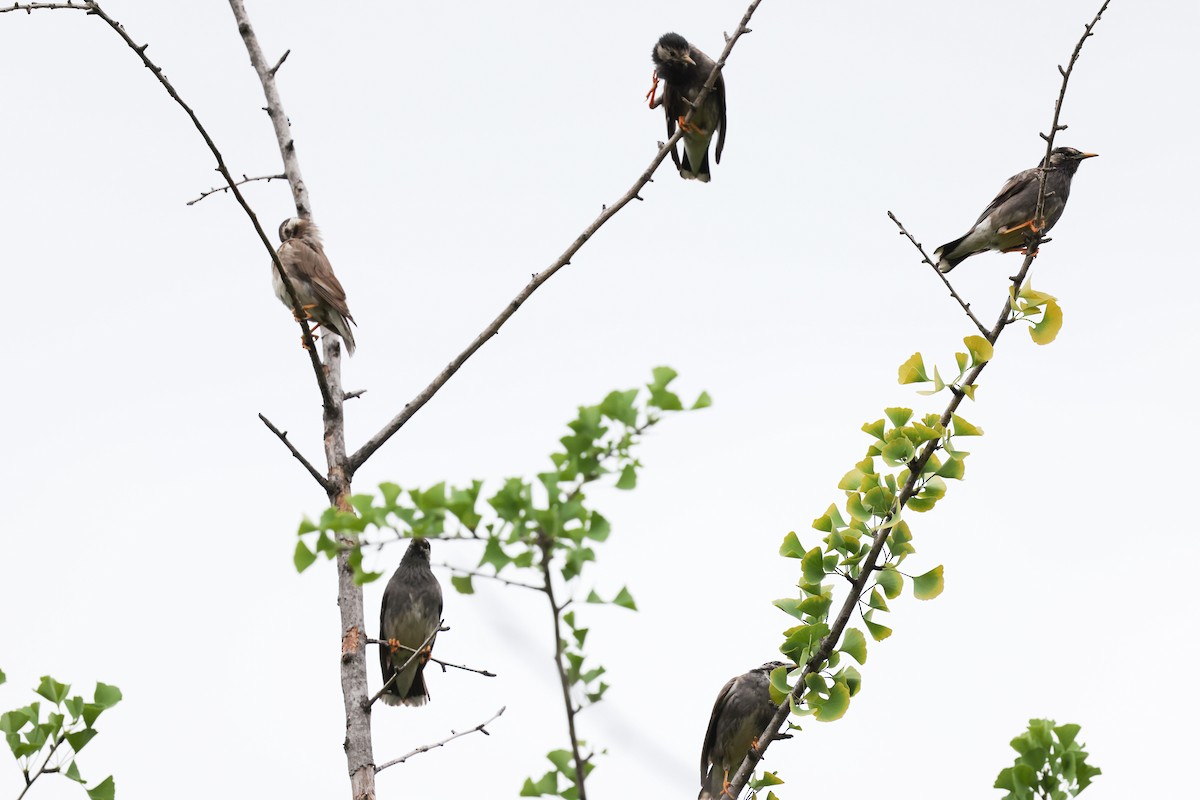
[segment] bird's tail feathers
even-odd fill
[[[685,148],[680,167],[680,173],[683,178],[688,179],[695,179],[705,183],[710,181],[711,178],[708,155],[706,150],[699,171],[692,168],[689,154]]]
[[[328,327],[341,338],[345,346],[347,356],[353,356],[356,345],[353,332],[351,328],[352,318],[334,313]]]
[[[409,692],[407,696],[403,698],[398,698],[400,704],[412,707],[416,707],[424,705],[429,699],[429,695],[422,670],[418,670],[415,676]]]
[[[962,244],[969,234],[940,246],[934,253],[934,257],[937,263],[938,271],[944,274],[948,273],[971,253],[959,254],[955,254],[955,250]]]

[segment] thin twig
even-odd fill
[[[389,761],[375,768],[376,774],[387,768],[404,762],[414,756],[444,745],[455,739],[477,732],[487,735],[491,734],[484,728],[501,716],[507,708],[503,707],[489,719],[470,729],[459,732],[452,731],[450,736],[437,742],[419,747],[401,757]]]
[[[286,179],[286,175],[282,174],[248,177],[243,173],[243,179],[236,182],[236,185],[243,185],[250,182],[263,181],[269,182],[278,179]],[[220,187],[215,187],[203,192],[196,198],[187,202],[186,206],[192,206],[213,194],[220,192],[229,192],[230,186],[222,186]]]
[[[47,767],[57,750],[66,739],[67,733],[64,731],[58,734],[44,760],[41,766],[34,773],[32,777],[29,777],[28,770],[24,770],[24,774],[25,786],[17,797],[17,800],[22,800],[33,784],[42,774],[49,774],[58,770]]]
[[[322,488],[328,492],[330,488],[328,480],[316,470],[314,466],[304,457],[290,441],[287,436],[287,432],[281,431],[261,413],[257,415],[263,423],[280,439],[298,461],[306,468],[309,473],[319,484]]]
[[[921,243],[917,242],[900,221],[892,212],[888,210],[887,215],[898,227],[901,235],[905,236],[918,250],[922,256],[922,261],[929,265],[946,286],[952,296],[959,304],[980,332],[986,336],[989,332],[987,327],[982,324],[970,309],[970,304],[966,303],[951,285],[946,275],[941,272],[934,261],[926,254]]]
[[[86,10],[86,6],[70,2],[62,3],[19,3],[15,2],[10,6],[0,8],[0,13],[6,13],[16,11],[24,11],[31,14],[35,10],[55,10],[59,9]]]
[[[284,52],[275,65],[270,68],[268,74],[273,78],[291,53],[290,48]]]
[[[1076,45],[1072,53],[1066,69],[1059,65],[1058,70],[1062,77],[1059,95],[1056,102],[1052,123],[1049,134],[1038,133],[1046,142],[1046,153],[1039,174],[1039,193],[1034,220],[1043,220],[1044,208],[1046,175],[1050,157],[1053,150],[1055,135],[1061,130],[1065,130],[1067,126],[1059,124],[1060,115],[1069,79],[1086,40],[1092,36],[1092,31],[1111,1],[1105,0],[1092,21],[1085,26],[1085,32]],[[1034,248],[1036,251],[1036,242],[1041,242],[1039,237],[1035,242]],[[1044,229],[1044,224],[1038,226]]]
[[[445,568],[457,573],[474,577],[478,577],[496,581],[509,586],[519,587],[541,592],[545,591],[544,587],[513,580],[496,575],[486,573],[462,568],[445,562],[441,562],[433,565],[433,566]]]
[[[473,668],[467,666],[445,661],[431,656],[429,661],[442,667],[442,671],[446,672],[447,668],[451,668],[474,673],[487,677],[497,677],[497,675],[488,670]],[[391,647],[390,643],[386,641],[367,637],[366,644],[371,645],[386,646]],[[398,645],[399,648],[411,651],[414,649],[403,645]],[[444,628],[441,630],[449,630],[449,628]]]
[[[418,648],[412,648],[397,642],[396,648],[410,651],[410,655],[400,667],[394,667],[391,677],[385,682],[383,686],[367,703],[368,707],[372,706],[392,685],[401,672],[409,666],[423,651],[440,632],[449,630],[442,621],[437,628],[428,635]],[[374,640],[381,646],[391,647],[391,643],[387,641]],[[372,640],[368,639],[368,643]]]
[[[916,459],[908,465],[909,477],[897,497],[895,509],[881,523],[874,535],[871,548],[861,564],[861,571],[832,625],[811,659],[807,661],[791,693],[779,706],[771,721],[758,739],[760,747],[751,749],[730,781],[729,792],[731,797],[738,797],[766,750],[789,716],[791,703],[800,703],[806,690],[805,678],[823,666],[835,648],[858,603],[858,599],[873,574],[892,528],[888,523],[902,510],[917,490],[917,485],[928,461],[940,444],[939,438],[927,442]],[[1060,71],[1063,76],[1062,86],[1055,106],[1054,119],[1048,144],[1052,150],[1053,134],[1060,129],[1058,122],[1067,82],[1084,41],[1092,35],[1092,28],[1110,2],[1106,0],[1077,45],[1068,68]],[[1012,297],[1018,293],[1037,255],[1036,247],[1041,238],[1036,232],[1018,274],[1012,278]],[[986,338],[993,346],[1005,329],[1012,313],[1011,299],[1007,296],[996,323],[987,333]],[[940,419],[942,427],[950,425],[952,416],[966,395],[963,391],[952,392],[952,397]],[[960,386],[973,386],[988,362],[982,362],[968,372]],[[1039,186],[1038,207],[1044,202],[1045,185],[1044,180]]]
[[[639,192],[648,183],[661,163],[673,150],[696,111],[693,107],[686,116],[683,125],[662,145],[650,163],[627,192],[612,205],[604,206],[602,211],[555,261],[540,273],[535,273],[529,282],[487,327],[433,379],[430,383],[378,432],[369,439],[350,457],[349,468],[351,475],[438,392],[474,353],[499,332],[500,328],[538,288],[562,268],[569,264],[570,260],[607,221],[634,199],[640,200]],[[734,35],[729,38],[721,55],[696,99],[695,105],[699,107],[712,88],[731,51],[739,38],[750,30],[746,26],[761,0],[754,0],[743,16]]]
[[[467,666],[445,661],[435,658],[431,658],[430,661],[437,664],[441,667],[444,674],[447,670],[447,668],[451,668],[474,673],[486,677],[497,677],[497,674],[493,673],[489,670],[473,668]]]
[[[566,712],[571,750],[575,767],[575,786],[577,800],[587,800],[585,785],[586,768],[587,762],[581,755],[575,725],[575,717],[578,710],[573,704],[570,693],[570,683],[563,659],[564,641],[561,630],[560,613],[563,607],[558,605],[555,598],[550,571],[550,565],[552,553],[551,547],[552,543],[549,537],[544,537],[540,544],[542,552],[541,564],[545,585],[543,590],[547,597],[551,607],[554,623],[555,647],[555,666],[559,676],[564,705]]]

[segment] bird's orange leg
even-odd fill
[[[316,303],[311,304],[303,305],[302,304],[301,308],[305,313],[305,319],[311,319],[311,309],[317,307]],[[294,308],[293,311],[293,317],[295,321],[300,321],[300,318],[296,316]]]
[[[724,769],[723,786],[721,796],[723,798],[727,797],[732,800],[736,800],[731,791],[731,785],[728,779],[728,769]]]
[[[705,130],[691,123],[686,122],[683,114],[678,117],[678,124],[681,130],[687,133],[694,133],[703,134]]]
[[[385,641],[389,648],[391,654],[395,654],[397,650],[401,648],[401,644],[396,638],[390,638]]]
[[[301,336],[302,346],[303,350],[309,350],[309,337],[318,338],[318,331],[322,326],[320,322],[316,322],[314,321],[309,331],[309,336]],[[310,308],[314,306],[308,306],[304,308]]]
[[[655,97],[659,82],[659,78],[655,69],[652,74],[652,84],[651,88],[645,96],[651,109],[656,108]]]
[[[1032,219],[1018,225],[1002,228],[997,232],[1001,235],[1006,235],[1023,229],[1028,227],[1035,233],[1040,229],[1035,225]]]

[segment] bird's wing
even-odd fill
[[[719,725],[719,720],[724,710],[737,678],[729,680],[722,688],[714,704],[702,747],[700,767],[700,777],[702,785],[707,777],[707,769],[709,765],[709,756],[715,742]]]
[[[713,91],[716,97],[719,109],[719,130],[715,155],[715,160],[719,165],[724,144],[726,131],[726,106],[725,83],[723,78],[723,74],[719,74],[715,83]]]
[[[427,567],[424,571],[423,581],[425,584],[421,592],[424,607],[431,613],[427,620],[429,624],[425,636],[433,635],[429,644],[431,649],[436,638],[436,632],[441,623],[444,606],[444,601],[440,583]]]
[[[382,676],[385,683],[391,678],[393,670],[390,647],[382,641],[378,646]],[[386,621],[388,616],[390,592],[385,589],[380,608],[380,639],[386,641],[389,637],[386,625]],[[387,589],[391,588],[390,580]]]
[[[345,291],[333,271],[330,262],[321,249],[301,239],[290,239],[282,244],[280,248],[281,259],[286,253],[297,273],[311,284],[319,299],[330,306],[347,319],[353,321],[349,313]]]
[[[1021,172],[1009,178],[1000,191],[976,221],[976,225],[985,220],[1004,204],[1027,191],[1032,183],[1036,193],[1036,184],[1037,169],[1033,168]]]
[[[670,82],[665,82],[661,103],[664,109],[668,137],[674,136],[678,117],[686,115],[686,110],[682,110],[684,105],[680,98],[682,96],[675,89]],[[672,159],[677,169],[681,169],[681,162],[677,151],[677,147],[673,146],[671,150]]]

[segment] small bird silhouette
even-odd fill
[[[698,800],[722,800],[728,797],[727,787],[730,772],[737,769],[770,721],[777,708],[771,700],[769,686],[769,675],[775,668],[786,666],[783,662],[773,660],[728,681],[721,690],[714,705],[702,747],[701,766],[701,787]]]
[[[391,681],[381,698],[388,705],[421,706],[430,699],[423,675],[441,620],[443,601],[441,588],[430,567],[430,543],[422,538],[413,538],[398,567],[391,577],[385,590],[380,610],[380,660],[384,685]],[[388,646],[393,641],[398,647]],[[420,650],[413,659],[414,650]]]
[[[355,348],[354,336],[350,326],[354,321],[348,309],[345,291],[335,275],[323,249],[318,228],[310,221],[299,218],[290,218],[283,221],[279,228],[280,245],[277,251],[280,261],[297,295],[297,299],[311,320],[339,335],[345,344],[348,355],[353,355]],[[272,280],[276,296],[290,309],[292,304],[282,280],[272,264]]]
[[[1063,213],[1069,194],[1073,177],[1083,159],[1095,157],[1096,153],[1085,153],[1069,147],[1059,147],[1051,152],[1046,172],[1042,219],[1034,220],[1039,189],[1039,168],[1028,169],[1011,177],[977,220],[971,231],[959,238],[943,245],[934,252],[939,271],[946,274],[969,256],[991,250],[1010,252],[1024,249],[1026,238],[1030,232],[1046,232],[1054,226]]]
[[[672,148],[672,158],[682,177],[707,182],[711,179],[708,151],[713,134],[717,133],[715,161],[720,163],[726,132],[726,98],[724,77],[719,73],[712,89],[687,125],[683,124],[684,117],[691,111],[702,88],[716,64],[676,32],[662,35],[652,51],[652,59],[656,67],[654,85],[649,94],[651,108],[664,107],[668,136],[674,135],[677,123],[683,128],[684,153],[681,161],[679,154]],[[660,77],[666,84],[661,98],[653,97]]]

